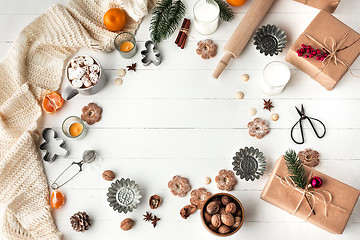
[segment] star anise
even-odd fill
[[[127,70],[130,71],[132,70],[136,72],[136,63],[131,64],[133,65],[127,66],[125,66],[129,69]]]
[[[146,211],[146,214],[142,216],[144,216],[144,219],[142,220],[147,221],[153,221],[154,217],[153,219],[152,213],[150,213]]]
[[[270,98],[267,102],[264,98],[263,100],[264,101],[264,105],[263,109],[269,110],[271,113],[271,108],[274,108],[274,106],[273,106]]]
[[[154,227],[154,229],[157,225],[157,221],[161,220],[159,219],[161,218],[158,218],[155,214],[152,220],[152,223]]]

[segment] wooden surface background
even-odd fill
[[[145,18],[136,35],[139,52],[133,59],[125,60],[116,52],[105,54],[82,49],[81,53],[90,54],[99,60],[107,77],[106,87],[99,93],[93,96],[78,95],[54,115],[45,115],[39,123],[39,130],[49,126],[55,129],[61,137],[65,137],[61,132],[61,123],[67,116],[74,115],[80,116],[82,107],[90,102],[95,102],[103,108],[103,117],[100,123],[87,127],[88,133],[83,140],[73,140],[66,138],[66,144],[70,151],[70,157],[44,164],[49,182],[53,182],[59,173],[73,161],[79,161],[85,149],[95,149],[103,160],[86,166],[83,172],[60,190],[66,195],[66,203],[61,209],[52,211],[56,224],[66,240],[119,238],[130,239],[217,239],[202,226],[198,212],[185,221],[179,214],[180,209],[189,202],[189,195],[183,198],[173,196],[167,186],[168,181],[176,174],[189,178],[193,189],[203,187],[203,178],[207,176],[214,180],[206,188],[213,193],[221,192],[217,189],[214,179],[220,169],[232,169],[232,158],[237,150],[246,146],[258,147],[267,156],[268,170],[262,178],[253,182],[239,181],[232,193],[243,203],[245,210],[245,221],[242,229],[227,239],[358,239],[360,234],[360,205],[356,206],[343,235],[332,235],[261,200],[260,193],[277,158],[291,147],[298,151],[308,147],[318,150],[321,156],[321,161],[317,169],[360,190],[360,147],[359,94],[360,80],[347,73],[335,89],[329,92],[296,68],[290,65],[292,77],[283,94],[271,98],[275,107],[272,111],[281,115],[277,123],[270,120],[271,113],[262,109],[263,98],[269,98],[257,88],[264,66],[274,60],[284,61],[287,50],[319,11],[290,0],[277,0],[261,24],[276,24],[286,32],[288,43],[284,52],[275,57],[266,57],[257,51],[251,41],[238,59],[232,61],[219,80],[211,79],[211,73],[223,54],[223,47],[253,1],[249,0],[243,7],[235,8],[235,20],[230,23],[220,23],[218,30],[210,36],[201,36],[193,28],[184,51],[174,45],[176,35],[158,45],[164,60],[160,66],[142,66],[140,53],[149,37],[148,29],[151,15]],[[55,3],[66,4],[64,0],[0,0],[0,57],[3,59],[15,38],[22,28]],[[110,184],[101,178],[102,170],[112,169],[118,177],[134,179],[140,186],[143,198],[141,205],[133,212],[125,215],[115,212],[108,206],[106,194]],[[308,115],[321,119],[327,127],[328,131],[324,139],[317,139],[307,126],[305,132],[306,144],[296,145],[290,140],[290,129],[299,117],[294,107],[303,104]],[[356,30],[360,32],[359,0],[343,0],[334,15]],[[258,112],[256,116],[270,121],[271,134],[260,140],[248,136],[246,125],[252,119],[247,112],[253,106]],[[202,60],[195,52],[197,41],[210,37],[219,47],[218,55],[209,61]],[[92,228],[83,234],[72,230],[69,221],[70,216],[77,211],[86,211],[92,219]],[[142,215],[149,210],[148,199],[153,194],[159,194],[163,199],[162,207],[152,212],[162,219],[156,228],[142,220]],[[114,85],[117,70],[137,61],[137,72],[128,72],[121,87]],[[131,231],[125,232],[120,229],[120,222],[128,216],[137,222]],[[185,16],[191,19],[194,0],[183,0],[187,8]],[[360,75],[360,59],[351,66],[354,73]],[[243,82],[239,79],[244,72],[251,76],[249,82]],[[237,91],[242,91],[246,95],[243,100],[234,99]],[[68,84],[64,82],[61,90]]]

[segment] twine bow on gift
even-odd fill
[[[324,59],[322,62],[322,65],[321,69],[311,78],[315,78],[318,74],[322,72],[327,65],[332,61],[333,61],[335,65],[339,65],[337,64],[340,63],[346,67],[354,77],[360,78],[360,77],[353,74],[348,63],[340,59],[337,55],[338,52],[346,49],[350,47],[358,41],[360,40],[360,38],[359,38],[349,45],[342,48],[340,48],[344,43],[350,35],[348,31],[338,43],[331,37],[326,37],[324,38],[324,42],[323,44],[315,39],[315,38],[305,32],[303,34],[311,40],[313,41],[323,48],[328,54]],[[326,43],[330,40],[331,41],[331,45],[330,46]]]
[[[289,175],[284,177],[281,177],[277,175],[272,173],[271,175],[275,176],[281,183],[281,184],[294,190],[300,193],[301,193],[301,197],[296,207],[293,212],[294,215],[299,209],[301,205],[304,200],[308,201],[309,198],[312,203],[311,205],[309,202],[310,209],[309,213],[305,219],[305,222],[314,212],[315,206],[317,201],[323,202],[324,206],[324,214],[327,218],[328,216],[328,206],[330,205],[339,209],[343,211],[348,212],[349,211],[345,209],[332,203],[333,198],[331,193],[329,191],[325,190],[316,190],[307,187],[304,189],[297,187],[294,182]],[[312,176],[313,169],[312,169],[308,177],[307,181],[308,183]]]

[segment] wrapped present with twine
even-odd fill
[[[332,90],[348,70],[355,77],[360,78],[352,73],[350,67],[360,54],[360,34],[355,31],[323,9],[314,19],[306,29],[293,44],[286,57],[286,61],[292,64],[310,76],[328,90]],[[297,52],[303,44],[307,46],[311,45],[313,49],[318,49],[326,53],[326,57],[321,60],[317,60],[316,57],[306,57],[309,56],[306,52],[302,55]]]
[[[295,1],[318,9],[327,11],[331,13],[333,13],[336,9],[340,2],[340,0],[293,0]]]
[[[323,183],[321,187],[317,189],[309,188],[304,189],[296,187],[289,174],[284,155],[278,159],[270,176],[261,194],[262,199],[302,219],[334,234],[342,234],[350,216],[359,197],[360,191],[339,181],[309,167],[303,166],[308,183],[312,177],[316,176],[321,178]]]

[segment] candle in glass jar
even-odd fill
[[[263,79],[261,79],[260,83],[260,87],[265,94],[270,95],[277,95],[281,93],[290,79],[290,71],[288,67],[284,63],[277,61],[275,61],[270,63],[264,68],[263,75]]]
[[[193,10],[194,14],[194,24],[195,28],[199,33],[204,35],[208,35],[216,31],[217,27],[218,27],[219,15],[220,10],[218,5],[215,1],[211,0],[200,0],[195,3]]]
[[[136,46],[136,42],[135,38],[131,33],[125,32],[120,32],[115,38],[114,43],[115,47],[119,52],[122,57],[127,59],[131,58],[135,55],[137,51]]]

